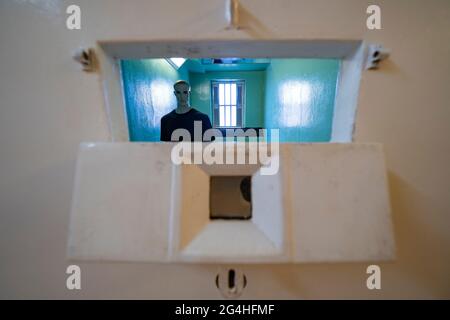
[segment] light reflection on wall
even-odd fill
[[[330,141],[337,79],[340,64],[339,60],[333,59],[272,59],[270,65],[266,71],[266,86],[264,116],[264,123],[266,128],[280,128],[280,142],[325,142]]]
[[[308,82],[300,81],[287,81],[279,87],[279,99],[281,111],[280,114],[280,123],[286,127],[307,127],[311,122],[311,106],[310,102],[311,98],[311,86]]]
[[[160,80],[156,80],[151,83],[152,100],[154,111],[153,126],[159,126],[160,121],[161,117],[169,112],[176,107],[176,101],[175,97],[173,93],[173,83],[166,81]]]
[[[142,82],[137,85],[136,103],[141,106],[141,110],[145,113],[145,118],[148,124],[155,127],[159,125],[161,117],[171,111],[176,105],[176,101],[174,96],[172,83],[159,79],[149,83],[147,82]]]

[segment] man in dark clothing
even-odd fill
[[[197,140],[198,141],[202,141],[204,132],[212,127],[208,116],[191,107],[189,103],[190,90],[190,86],[188,82],[181,80],[174,83],[174,91],[177,101],[177,108],[161,118],[161,130],[160,141],[182,141],[177,139],[172,140],[172,133],[177,129],[185,129],[190,133],[191,141]],[[194,134],[194,121],[201,121],[201,137],[196,137]]]

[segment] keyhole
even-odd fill
[[[246,277],[242,271],[237,269],[225,269],[218,273],[216,277],[215,282],[216,286],[225,298],[235,298],[239,297],[242,293],[247,284],[247,280]]]
[[[232,269],[230,269],[228,273],[228,286],[230,290],[236,289],[235,288],[235,271]]]

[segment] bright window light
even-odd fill
[[[213,121],[214,127],[242,127],[243,121],[244,85],[244,81],[240,80],[220,80],[212,82],[213,112],[214,110]]]
[[[180,68],[184,63],[186,60],[187,59],[176,57],[171,57],[173,58],[165,59],[176,69]]]

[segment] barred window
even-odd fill
[[[213,127],[222,127],[239,128],[243,127],[244,103],[244,98],[245,82],[242,80],[217,80],[212,82],[211,88],[212,92],[213,110]]]

